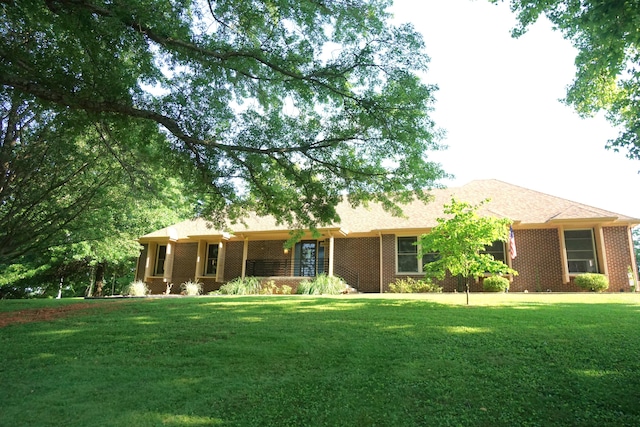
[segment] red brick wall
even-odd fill
[[[191,280],[195,280],[198,243],[177,243],[175,247],[172,277],[172,283],[174,284],[171,290],[171,294],[180,294],[181,290],[180,285],[185,282]]]
[[[286,254],[284,252],[284,240],[277,240],[273,241],[248,241],[248,259],[258,259],[262,260],[265,259],[282,260],[291,259],[292,255],[292,251]]]
[[[609,276],[609,291],[616,292],[622,291],[629,292],[630,288],[627,273],[628,267],[632,265],[630,257],[631,249],[629,244],[628,231],[627,227],[603,227],[603,234],[605,243],[607,260],[607,265]]]
[[[230,281],[242,275],[242,268],[243,252],[244,242],[240,241],[235,241],[226,243],[224,270],[224,278],[225,282]]]
[[[380,292],[379,274],[380,268],[380,240],[376,237],[370,237],[368,238],[346,238],[334,239],[334,271],[336,275],[340,275],[341,270],[345,271],[344,278],[349,282],[353,281],[351,276],[358,277],[358,282],[357,287],[360,292]],[[357,285],[351,282],[350,284],[355,287]],[[327,257],[328,255],[328,244],[327,246]]]
[[[511,291],[520,292],[527,290],[529,292],[538,292],[550,290],[555,291],[579,290],[573,285],[563,285],[561,253],[558,229],[526,229],[524,230],[513,230],[517,249],[517,256],[512,262],[512,266],[520,275],[515,276],[510,288]]]

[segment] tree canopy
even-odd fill
[[[334,207],[345,193],[353,204],[376,199],[389,208],[432,186],[445,175],[440,166],[427,160],[427,152],[438,148],[438,133],[429,117],[435,87],[423,84],[417,74],[425,71],[428,61],[420,35],[409,25],[391,26],[387,10],[389,0],[352,0],[346,1],[232,0],[221,2],[202,0],[1,0],[0,5],[0,79],[6,98],[18,98],[49,117],[80,117],[84,130],[98,123],[108,123],[109,132],[120,135],[108,149],[125,151],[150,145],[161,158],[174,158],[173,173],[186,181],[200,202],[199,213],[217,224],[241,216],[247,209],[272,215],[295,226],[308,227],[338,219]],[[21,135],[8,132],[10,117],[4,114],[2,151],[9,152]],[[43,149],[66,153],[63,138],[48,139]],[[128,136],[129,126],[148,131]],[[166,141],[149,142],[160,134]],[[165,166],[158,160],[155,169]]]
[[[609,141],[608,147],[615,150],[626,149],[630,158],[640,159],[640,0],[510,0],[511,10],[518,14],[519,26],[513,30],[513,35],[517,37],[525,33],[528,27],[536,21],[541,15],[545,15],[553,24],[579,51],[575,61],[577,69],[575,79],[568,89],[565,101],[583,115],[588,116],[602,110],[606,111],[609,121],[616,126],[621,126],[621,131],[616,139]],[[506,0],[488,0],[494,3]]]

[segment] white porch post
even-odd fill
[[[246,275],[246,263],[248,255],[248,238],[246,237],[245,236],[243,249],[242,268],[242,272],[241,277],[244,279]]]

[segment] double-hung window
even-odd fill
[[[155,264],[154,275],[157,276],[162,276],[164,273],[164,269],[167,252],[167,245],[158,245],[157,247]]]
[[[565,230],[564,235],[567,259],[569,273],[585,273],[598,272],[597,260],[594,237],[592,229],[584,229],[580,230]]]
[[[397,273],[423,273],[423,265],[437,260],[438,254],[436,253],[429,253],[423,254],[422,260],[421,264],[418,260],[418,247],[417,243],[418,239],[416,236],[399,236],[396,241],[397,245]]]
[[[496,261],[500,261],[506,264],[507,262],[505,254],[505,246],[504,242],[500,241],[495,241],[490,245],[486,246],[483,252],[491,255]]]
[[[207,251],[205,268],[204,275],[216,275],[217,271],[217,267],[219,248],[219,243],[209,243],[207,247]]]

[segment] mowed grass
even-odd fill
[[[0,426],[515,426],[640,426],[640,296],[631,294],[471,294],[469,307],[462,293],[405,297],[382,295],[327,297],[213,297],[122,300],[0,301],[0,313],[35,308],[42,310],[65,304],[91,304],[53,320],[9,325],[0,329]]]

